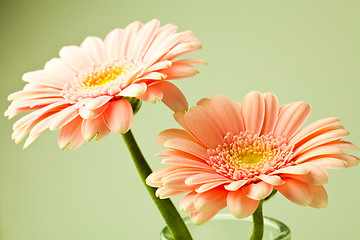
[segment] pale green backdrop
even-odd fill
[[[4,112],[9,104],[7,95],[22,88],[25,84],[21,79],[22,73],[43,68],[45,61],[57,56],[60,48],[65,45],[79,45],[88,34],[103,37],[115,27],[124,27],[135,19],[145,22],[157,17],[163,24],[173,23],[179,26],[179,30],[193,30],[204,48],[191,56],[208,60],[210,66],[200,66],[200,74],[195,77],[176,82],[193,106],[200,98],[223,94],[239,102],[250,90],[269,91],[277,95],[281,104],[301,100],[308,101],[314,109],[308,123],[324,117],[337,116],[351,134],[347,139],[360,144],[359,98],[360,82],[360,2],[356,0],[317,0],[211,1],[111,0],[85,1],[20,1],[2,0],[0,4],[0,95],[1,99],[0,112]],[[161,218],[140,182],[121,137],[113,133],[101,142],[87,142],[73,152],[59,150],[57,144],[58,132],[46,132],[26,150],[22,150],[22,143],[15,145],[11,139],[13,121],[2,117],[0,121],[1,126],[0,199],[0,221],[1,240],[80,240],[159,239],[159,233],[164,224]],[[329,195],[329,206],[321,210],[295,205],[278,193],[270,203],[265,205],[265,214],[283,221],[291,228],[294,240],[313,239],[358,239],[360,220],[360,168],[329,170],[330,180],[326,187]],[[155,136],[164,129],[177,126],[171,115],[171,111],[162,104],[151,105],[145,103],[134,121],[133,131],[154,170],[161,167],[160,159],[153,154],[163,149],[155,143]]]

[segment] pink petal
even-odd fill
[[[358,165],[360,160],[358,157],[346,154],[340,154],[340,156],[339,157],[347,162],[347,167],[354,167]]]
[[[30,135],[38,135],[46,130],[52,123],[54,121],[55,115],[51,115],[38,122],[31,130]]]
[[[85,106],[87,108],[93,110],[97,109],[105,104],[110,101],[113,97],[114,96],[110,96],[104,95],[95,98],[86,103]]]
[[[291,201],[297,204],[305,206],[309,205],[312,201],[313,197],[312,189],[311,189],[310,185],[295,179],[291,178],[283,178],[283,179],[286,183],[281,185],[273,187],[277,190],[283,195]]]
[[[182,151],[188,153],[205,160],[208,159],[208,155],[206,149],[193,141],[185,139],[179,138],[176,138],[168,140],[163,144],[163,146],[168,148]]]
[[[260,175],[259,178],[260,179],[265,182],[266,182],[274,186],[280,185],[286,183],[281,179],[282,178],[276,175],[268,176],[270,175]]]
[[[158,33],[154,39],[152,43],[148,49],[143,59],[144,62],[152,64],[156,61],[158,61],[160,57],[170,50],[171,45],[176,44],[178,43],[176,42],[179,38],[179,33],[176,33],[177,26],[173,25],[168,25],[160,28]]]
[[[111,131],[121,134],[125,133],[130,129],[133,119],[133,111],[131,105],[128,100],[124,99],[120,99],[115,101],[111,101],[110,103],[103,115],[104,120],[107,126]]]
[[[198,59],[182,59],[175,62],[184,63],[197,64],[201,64],[208,65],[208,62],[204,61],[206,60]]]
[[[124,30],[124,33],[121,40],[120,45],[120,58],[131,56],[130,53],[134,45],[134,41],[137,35],[138,30],[142,27],[142,24],[140,22],[136,21],[127,26]]]
[[[98,141],[102,139],[107,136],[110,132],[110,130],[106,125],[104,121],[102,116],[100,116],[94,119],[84,119],[82,123],[81,130],[83,137],[85,141],[89,141],[94,137],[96,136],[96,141]]]
[[[80,106],[79,112],[80,116],[85,119],[94,119],[99,117],[107,108],[109,106],[110,102],[108,102],[106,103],[100,107],[96,109],[92,110],[93,109],[88,109],[85,105],[81,107]]]
[[[279,109],[278,100],[276,96],[270,93],[266,93],[262,96],[264,97],[265,109],[264,121],[261,132],[261,135],[265,135],[273,131],[274,128],[277,120]]]
[[[185,183],[188,185],[200,184],[212,182],[223,181],[228,181],[229,179],[221,175],[220,175],[214,171],[215,172],[200,173],[194,174],[185,179]]]
[[[268,183],[261,181],[257,183],[251,183],[243,187],[242,188],[243,192],[250,198],[256,200],[261,200],[265,198],[269,195],[270,195],[273,189],[272,185],[269,185]]]
[[[183,112],[175,112],[173,115],[174,118],[178,124],[188,132],[191,133],[190,129],[187,126],[185,122],[185,117],[184,119],[185,113]]]
[[[19,100],[19,99],[23,100],[26,99],[39,98],[38,96],[42,97],[43,96],[60,96],[60,91],[56,89],[39,89],[35,90],[21,90],[13,93],[8,96],[8,101]]]
[[[79,110],[77,106],[76,105],[72,105],[62,110],[55,115],[57,116],[55,120],[49,128],[53,131],[63,127],[78,116],[79,116]]]
[[[148,68],[144,68],[143,70],[144,71],[140,73],[140,76],[144,74],[145,74],[155,71],[164,69],[170,67],[172,64],[172,62],[167,60],[160,62],[158,62],[154,64]]]
[[[314,164],[317,164],[321,166],[326,169],[331,169],[344,168],[348,166],[347,162],[341,159],[340,160],[338,156],[327,155],[329,156],[323,156],[316,158],[308,160],[308,162],[310,162]]]
[[[199,225],[203,224],[208,221],[212,218],[218,213],[216,212],[193,212],[191,213],[190,214],[190,218],[193,223],[197,225]]]
[[[240,113],[240,109],[239,105],[235,105],[230,99],[224,96],[220,95],[216,95],[210,99],[202,99],[196,104],[203,106],[214,114],[221,124],[226,132],[230,132],[235,134],[239,133],[244,130],[244,124]]]
[[[265,111],[265,108],[264,99],[261,93],[257,92],[250,92],[250,93],[246,95],[242,102],[241,113],[244,120],[245,128],[247,130],[252,134],[259,134],[261,130],[263,123]]]
[[[84,50],[79,47],[75,46],[65,46],[59,51],[60,58],[65,64],[73,69],[77,72],[84,70],[89,67],[92,66],[93,63],[91,59],[88,54]]]
[[[45,63],[44,70],[47,72],[57,76],[57,78],[61,78],[62,80],[62,82],[69,82],[73,79],[77,72],[65,64],[64,61],[59,58],[52,58],[52,59]]]
[[[205,192],[197,194],[194,200],[194,205],[196,209],[200,212],[217,212],[225,207],[226,207],[227,203],[226,200],[228,192],[227,191],[223,189],[216,188]]]
[[[172,60],[184,54],[196,51],[197,50],[202,48],[202,45],[198,42],[193,42],[189,43],[182,43],[178,45],[173,48],[163,56],[160,60],[167,59]]]
[[[297,144],[302,141],[308,137],[309,137],[312,135],[330,124],[340,121],[336,118],[325,118],[327,119],[322,119],[315,122],[307,126],[301,130],[292,137],[288,143],[288,144],[293,145]]]
[[[196,211],[194,204],[195,195],[196,197],[197,193],[195,192],[190,192],[182,198],[179,204],[179,207],[181,211],[189,213]]]
[[[321,146],[314,148],[311,149],[301,153],[293,159],[296,161],[297,165],[298,164],[305,161],[315,157],[318,157],[322,155],[335,154],[341,154],[342,152],[343,151],[339,148],[333,147],[334,146],[323,145],[325,146]]]
[[[156,84],[155,84],[148,86],[146,92],[142,95],[137,97],[140,99],[144,101],[152,103],[156,103],[156,100],[161,101],[163,97],[163,92],[161,88]]]
[[[156,142],[160,145],[164,145],[169,140],[175,139],[179,138],[189,140],[194,142],[198,144],[201,144],[187,132],[185,130],[179,129],[167,129],[159,133],[158,137],[156,138]]]
[[[82,42],[80,47],[86,51],[91,59],[95,64],[100,64],[104,62],[104,57],[105,59],[104,53],[105,49],[104,47],[104,43],[100,38],[91,36],[86,38],[84,38],[86,39]]]
[[[161,101],[166,105],[172,110],[175,112],[184,112],[188,110],[188,104],[186,99],[182,92],[173,84],[169,82],[165,81],[162,81],[156,84],[158,88],[162,91],[163,95]]]
[[[65,149],[69,144],[69,150],[73,150],[81,145],[84,141],[81,132],[82,117],[78,116],[70,122],[63,127],[60,132],[59,137],[58,144],[61,149]]]
[[[359,148],[354,144],[350,142],[347,141],[337,140],[330,143],[327,143],[326,146],[329,146],[342,149],[350,149],[355,150]]]
[[[190,191],[194,190],[195,186],[189,186],[189,185],[185,183],[186,178],[190,176],[189,175],[198,173],[197,172],[195,169],[193,172],[189,171],[179,172],[175,172],[177,173],[172,172],[166,176],[162,178],[162,183],[164,187],[170,188],[176,190],[186,191]]]
[[[277,122],[274,128],[274,136],[283,136],[287,138],[291,138],[307,119],[311,113],[311,109],[310,105],[305,102],[294,102],[296,103],[289,104],[287,108],[279,115]]]
[[[221,180],[219,181],[206,183],[204,184],[198,185],[195,189],[196,192],[199,193],[205,192],[220,186],[228,183],[232,181],[230,180]]]
[[[146,183],[150,186],[155,187],[161,187],[162,185],[162,180],[163,176],[164,176],[170,172],[174,170],[178,169],[178,167],[170,166],[171,167],[167,167],[159,169],[150,174],[146,179]]]
[[[272,176],[270,175],[285,174],[292,174],[301,175],[305,175],[310,171],[307,168],[301,165],[294,165],[296,166],[292,166],[283,168],[276,170],[270,174],[268,175]]]
[[[322,134],[312,138],[308,141],[299,146],[297,147],[299,148],[294,149],[294,156],[295,156],[306,150],[308,150],[330,142],[338,140],[349,135],[348,131],[344,129],[336,129]]]
[[[184,116],[186,125],[195,136],[201,142],[208,148],[215,148],[220,144],[224,144],[224,136],[226,135],[225,131],[218,121],[214,118],[212,114],[203,107],[201,106],[197,106],[190,109]]]
[[[151,44],[156,34],[159,27],[160,23],[158,20],[154,19],[142,26],[142,28],[138,31],[137,36],[135,41],[134,39],[134,46],[137,46],[129,50],[133,50],[128,54],[134,59],[141,59],[144,54]]]
[[[23,149],[27,148],[30,144],[34,142],[45,130],[42,131],[37,133],[38,134],[33,134],[28,137],[25,142]]]
[[[171,67],[161,70],[159,72],[166,75],[167,76],[166,79],[169,80],[187,78],[193,76],[199,73],[198,69],[194,66],[190,64],[182,62],[176,62],[176,61],[172,63]]]
[[[42,70],[38,70],[36,71],[28,72],[23,75],[22,78],[25,81],[31,83],[40,84],[44,86],[51,87],[59,89],[63,89],[65,82],[62,78],[48,72],[49,71]]]
[[[230,212],[236,217],[241,219],[249,216],[252,215],[258,206],[259,202],[259,200],[255,200],[248,197],[243,193],[242,189],[240,189],[236,191],[229,192],[227,198],[227,205]]]
[[[161,152],[156,155],[164,157],[162,161],[162,163],[167,164],[171,164],[181,166],[191,167],[205,169],[212,170],[212,169],[204,160],[190,154],[184,153],[186,152],[174,151],[165,151],[169,154],[164,155],[160,155],[162,154]]]
[[[235,191],[237,190],[249,182],[248,180],[237,180],[239,181],[234,181],[229,184],[225,186],[225,189],[229,191]]]
[[[105,36],[104,44],[105,58],[110,60],[113,59],[118,58],[120,54],[120,44],[122,40],[122,38],[124,34],[124,30],[122,29],[116,28],[107,34],[106,38]]]
[[[181,191],[174,189],[165,187],[161,187],[156,190],[155,195],[161,199],[165,199],[176,195],[184,193],[186,191]]]
[[[313,197],[312,202],[308,205],[315,208],[323,208],[327,206],[328,202],[328,196],[325,189],[322,185],[311,185],[311,189],[313,194]]]
[[[322,185],[327,183],[328,181],[328,175],[324,168],[323,167],[316,164],[306,163],[302,164],[301,165],[305,167],[310,170],[309,171],[306,175],[293,175],[287,174],[282,176],[287,177],[293,178],[306,183],[313,185]]]
[[[116,95],[120,96],[133,97],[137,97],[143,95],[145,92],[147,88],[147,85],[144,83],[140,83],[138,84],[132,84],[125,88],[126,89],[121,90],[119,94]]]

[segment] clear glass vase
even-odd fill
[[[224,240],[222,239],[231,240],[249,240],[252,232],[252,219],[251,217],[244,219],[237,219],[232,215],[228,213],[218,214],[208,222],[202,225],[198,226],[193,224],[187,216],[184,220],[194,240]],[[277,220],[265,216],[264,221],[264,235],[263,240],[290,240],[291,236],[290,229],[283,223]],[[166,226],[162,231],[160,237],[161,240],[173,240],[173,237]]]

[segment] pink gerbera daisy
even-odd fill
[[[189,213],[193,222],[200,225],[212,218],[218,211],[227,206],[229,210],[235,217],[242,218],[250,216],[256,209],[260,201],[270,195],[274,188],[291,201],[297,204],[319,208],[325,207],[327,203],[327,195],[323,185],[328,182],[327,168],[351,167],[358,164],[359,158],[344,153],[342,149],[357,149],[353,143],[340,140],[349,134],[335,118],[328,118],[317,121],[298,131],[310,114],[311,108],[306,102],[297,102],[285,105],[279,108],[277,98],[273,94],[267,93],[251,92],[244,99],[241,104],[233,101],[224,96],[215,96],[210,99],[202,99],[186,113],[178,112],[174,114],[175,119],[186,130],[176,129],[169,129],[161,132],[157,139],[158,143],[170,149],[157,154],[164,157],[163,162],[172,165],[156,171],[147,177],[147,182],[150,186],[157,187],[157,197],[166,198],[179,194],[190,192],[180,201],[180,209]]]
[[[27,82],[23,90],[11,94],[8,98],[12,102],[5,114],[11,118],[22,112],[33,111],[17,121],[13,127],[13,138],[16,143],[20,142],[30,130],[30,134],[25,143],[25,147],[32,143],[37,137],[47,129],[54,130],[61,129],[59,137],[59,146],[63,149],[70,144],[70,150],[81,145],[84,140],[89,141],[96,136],[96,140],[102,139],[112,131],[119,133],[126,133],[131,125],[133,118],[133,109],[127,98],[138,99],[153,103],[157,100],[164,102],[168,107],[175,111],[187,111],[187,101],[179,89],[167,80],[190,77],[199,72],[191,63],[203,63],[203,61],[195,59],[172,60],[202,47],[191,31],[176,33],[177,26],[170,24],[159,27],[159,21],[153,20],[143,25],[139,22],[134,22],[123,29],[115,29],[106,36],[104,41],[97,37],[87,37],[80,46],[68,46],[61,49],[59,54],[61,58],[55,58],[46,63],[44,69],[23,74],[23,80]]]

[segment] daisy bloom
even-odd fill
[[[43,69],[23,74],[23,80],[27,83],[23,90],[11,94],[8,98],[12,102],[4,115],[11,118],[22,112],[28,113],[16,122],[13,126],[13,138],[17,144],[29,133],[24,147],[28,146],[42,133],[47,129],[54,130],[61,129],[58,144],[63,150],[68,144],[71,151],[81,145],[85,140],[89,141],[96,136],[96,140],[102,139],[112,131],[118,133],[125,133],[130,129],[133,118],[133,109],[129,101],[141,100],[154,103],[158,100],[163,102],[174,111],[187,111],[187,102],[184,96],[176,86],[166,80],[190,77],[198,73],[198,69],[191,64],[196,63],[205,63],[201,60],[193,59],[173,60],[178,57],[201,48],[200,44],[191,31],[176,33],[177,27],[171,24],[160,27],[159,20],[153,20],[145,24],[138,22],[133,22],[124,29],[115,29],[106,36],[104,41],[97,37],[87,37],[79,46],[65,46],[59,52],[60,58],[54,58],[47,62]]]
[[[147,184],[158,188],[156,193],[158,197],[165,198],[188,192],[182,199],[180,203],[180,210],[190,213],[191,220],[196,224],[201,224],[209,220],[220,210],[227,206],[230,212],[237,218],[244,218],[253,214],[261,200],[269,196],[274,189],[296,204],[318,208],[326,207],[328,201],[326,192],[323,186],[329,180],[325,169],[332,168],[352,167],[358,164],[359,158],[343,153],[342,149],[357,149],[354,144],[342,140],[348,133],[336,118],[328,118],[317,121],[298,131],[310,114],[311,109],[308,103],[302,102],[295,102],[279,107],[277,97],[270,93],[249,92],[241,103],[234,102],[224,96],[217,95],[210,99],[205,98],[201,100],[187,112],[178,112],[174,114],[175,119],[184,129],[169,129],[160,133],[157,139],[159,144],[171,149],[158,153],[163,159],[163,163],[172,165],[153,172],[147,179]]]

